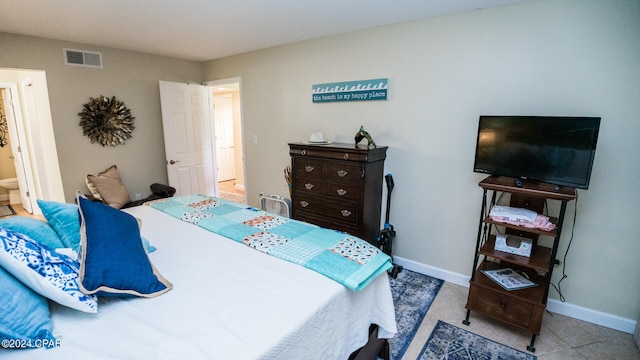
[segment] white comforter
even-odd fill
[[[395,317],[388,277],[383,274],[361,291],[354,292],[326,277],[294,264],[272,257],[179,220],[147,206],[141,206],[125,210],[142,220],[142,234],[158,249],[149,256],[155,266],[175,287],[168,293],[153,299],[132,298],[128,299],[100,298],[98,314],[87,314],[55,304],[51,306],[55,335],[62,345],[55,349],[0,352],[0,358],[97,359],[346,359],[349,354],[366,343],[369,323],[380,324],[379,337],[392,338],[396,331]]]

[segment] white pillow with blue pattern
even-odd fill
[[[13,232],[7,229],[0,228],[0,266],[35,292],[62,305],[89,313],[96,313],[98,304],[96,296],[82,293],[78,285],[79,262],[67,256],[60,254],[46,246],[22,234]]]

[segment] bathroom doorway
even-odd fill
[[[1,106],[0,115],[4,127],[3,135],[4,139],[0,139],[0,145],[5,144],[0,151],[2,166],[0,177],[1,186],[7,194],[3,196],[14,210],[22,208],[29,213],[33,213],[35,199],[31,199],[31,194],[35,194],[35,187],[31,168],[29,148],[26,144],[26,134],[23,126],[21,109],[16,84],[6,84],[0,83],[0,100]]]
[[[36,70],[5,69],[0,67],[0,91],[7,100],[3,105],[7,110],[11,109],[13,118],[7,117],[9,141],[12,149],[5,153],[0,152],[0,157],[7,156],[6,162],[0,162],[4,171],[0,177],[5,176],[4,173],[13,170],[19,186],[21,205],[16,205],[18,214],[23,206],[25,211],[37,215],[42,214],[37,204],[37,199],[64,202],[64,194],[61,175],[59,166],[45,72]]]
[[[15,167],[13,161],[13,154],[11,148],[11,141],[9,134],[5,105],[2,96],[3,89],[0,89],[0,184],[0,205],[10,205],[10,199],[9,194],[11,186],[7,186],[14,183],[17,188],[17,177]]]

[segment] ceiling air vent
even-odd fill
[[[81,50],[68,49],[64,49],[65,64],[68,65],[76,66],[93,67],[102,68],[102,54],[97,52],[93,52]]]

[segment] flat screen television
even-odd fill
[[[588,189],[595,153],[601,117],[524,116],[490,116],[482,115],[479,120],[474,166],[474,171],[495,176],[504,176],[518,179],[538,181],[563,186]]]

